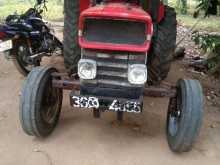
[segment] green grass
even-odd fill
[[[23,13],[29,8],[34,6],[34,0],[0,0],[0,20],[2,20],[10,14],[12,14],[15,12],[19,13],[17,14],[21,14]],[[44,19],[53,20],[63,20],[63,0],[49,0],[49,1],[47,4],[48,11],[45,11],[43,14]]]
[[[220,30],[220,17],[214,16],[209,16],[211,17],[203,18],[201,20],[195,28],[196,30],[203,29],[201,30],[214,31],[219,32]],[[191,27],[192,26],[196,23],[198,19],[199,19],[201,18],[195,19],[194,19],[192,15],[184,15],[178,14],[177,17],[178,22],[183,25]]]
[[[177,12],[177,19],[180,24],[191,27],[192,26],[196,23],[198,19],[200,19],[201,18],[195,19],[193,18],[193,14],[198,3],[196,0],[188,0],[188,8],[187,10],[188,14],[184,15],[183,16],[180,12],[180,6],[176,5],[178,4],[177,1],[179,0],[169,0],[169,5],[175,8]],[[198,30],[200,29],[210,31],[220,31],[220,16],[212,16],[205,18],[201,19],[195,29]],[[200,16],[200,17],[204,16],[202,12]]]

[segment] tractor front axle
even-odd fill
[[[155,97],[167,97],[171,98],[176,96],[177,91],[175,86],[171,84],[166,82],[162,82],[161,85],[155,86],[146,86],[144,89],[144,96]],[[75,79],[61,79],[59,80],[54,78],[52,82],[53,82],[53,87],[60,88],[66,90],[76,90],[76,91],[80,90],[80,84],[79,80]],[[53,77],[61,76],[67,74],[58,73],[56,74],[54,74]]]

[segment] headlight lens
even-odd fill
[[[128,81],[132,84],[140,85],[145,83],[147,80],[147,69],[146,65],[142,64],[132,64],[134,65],[129,65],[128,74]]]
[[[94,79],[96,76],[97,70],[97,66],[95,61],[93,60],[85,59],[81,59],[78,64],[78,74],[80,78],[88,80],[90,79]]]

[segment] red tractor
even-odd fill
[[[25,82],[22,92],[20,103],[20,120],[24,131],[29,135],[40,137],[46,137],[53,131],[57,124],[59,119],[61,109],[63,94],[63,89],[70,90],[70,104],[78,109],[92,109],[94,117],[98,118],[102,112],[109,111],[116,112],[118,120],[122,120],[124,112],[131,113],[141,113],[143,109],[143,96],[164,97],[170,97],[170,101],[167,114],[167,135],[168,143],[172,151],[177,152],[184,152],[190,150],[199,132],[201,126],[203,113],[203,96],[202,89],[199,82],[195,80],[188,80],[182,79],[178,81],[176,85],[170,85],[162,81],[167,77],[170,67],[173,53],[176,46],[176,33],[177,29],[176,14],[174,9],[165,5],[159,0],[69,0],[65,0],[64,52],[64,57],[65,63],[68,73],[59,73],[58,70],[52,67],[37,67],[30,73]]]

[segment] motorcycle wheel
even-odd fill
[[[37,66],[40,66],[40,61],[37,61],[32,64],[31,64],[26,61],[26,57],[29,56],[29,52],[27,44],[23,43],[19,43],[21,44],[17,44],[17,46],[16,46],[14,54],[15,54],[13,61],[14,64],[17,69],[23,76],[27,76],[32,69]]]

